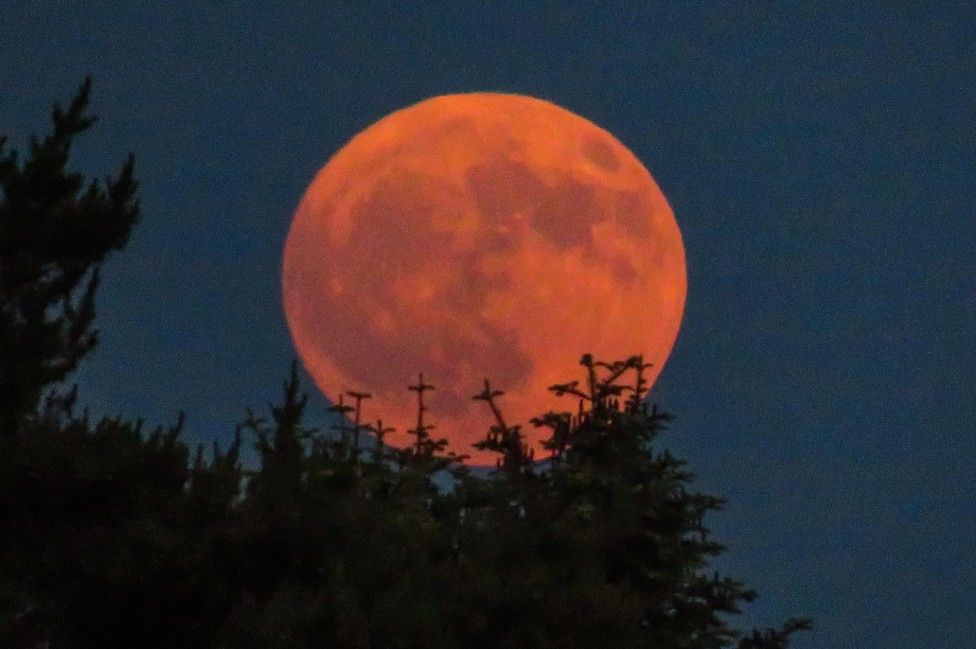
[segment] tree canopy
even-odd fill
[[[793,632],[810,627],[809,619],[791,619],[778,628],[741,632],[733,618],[756,595],[741,580],[716,574],[709,561],[724,551],[704,522],[723,500],[696,491],[686,464],[659,446],[669,415],[649,404],[642,357],[606,362],[583,355],[581,380],[550,387],[570,405],[565,411],[543,413],[526,424],[548,429],[547,459],[537,462],[523,440],[522,427],[505,420],[503,394],[487,380],[476,395],[496,420],[476,447],[498,454],[496,469],[480,471],[462,464],[463,452],[432,436],[423,418],[424,377],[410,387],[419,397],[415,443],[401,449],[385,445],[383,420],[365,424],[368,395],[349,393],[334,406],[340,424],[323,429],[309,427],[296,364],[266,418],[248,410],[228,446],[190,449],[181,438],[182,416],[171,426],[147,431],[141,421],[91,417],[79,408],[69,374],[95,345],[94,310],[99,268],[106,255],[123,247],[139,215],[132,158],[102,184],[66,170],[72,142],[95,122],[87,112],[90,84],[86,81],[66,109],[54,106],[52,133],[32,143],[25,161],[0,146],[0,578],[0,646],[27,647],[334,647],[407,648],[624,647],[773,649],[786,647]],[[254,444],[259,462],[246,467],[240,458],[243,443]]]

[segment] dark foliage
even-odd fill
[[[6,138],[0,135],[0,186],[4,192],[0,204],[0,403],[4,404],[0,430],[9,432],[20,417],[30,414],[45,388],[63,379],[95,344],[98,337],[92,326],[99,268],[107,253],[123,247],[138,216],[132,156],[122,167],[117,176],[102,183],[65,170],[74,138],[93,124],[96,118],[86,115],[90,86],[87,79],[66,110],[56,104],[52,112],[53,131],[42,140],[32,138],[29,157],[20,165],[15,152],[6,152]]]
[[[0,172],[6,196],[0,207],[0,350],[0,647],[346,647],[391,648],[620,647],[780,649],[810,621],[802,619],[744,636],[730,624],[740,605],[755,597],[740,581],[712,573],[708,561],[725,549],[710,537],[703,517],[723,504],[718,498],[695,492],[685,464],[655,445],[669,417],[648,404],[641,357],[608,364],[583,356],[584,381],[555,385],[550,390],[573,400],[572,412],[547,412],[530,423],[549,430],[549,460],[535,463],[518,426],[504,420],[500,392],[487,382],[474,398],[485,402],[496,421],[476,448],[498,453],[497,470],[488,475],[469,470],[425,418],[424,393],[436,388],[418,379],[418,415],[410,447],[398,450],[382,444],[390,428],[362,423],[369,394],[348,393],[334,407],[343,423],[324,432],[303,425],[305,402],[294,365],[279,404],[269,404],[269,420],[248,412],[229,448],[190,451],[180,439],[181,423],[146,434],[141,423],[116,418],[93,421],[75,408],[76,394],[62,384],[95,340],[92,319],[98,268],[108,251],[122,247],[137,216],[131,160],[104,189],[64,170],[71,141],[94,121],[86,114],[87,82],[67,110],[54,109],[54,134],[35,142],[23,166],[6,154]],[[261,461],[253,471],[242,468],[239,453],[244,438],[252,439]]]

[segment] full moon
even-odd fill
[[[494,455],[470,447],[485,435],[494,418],[484,403],[471,398],[484,388],[484,378],[506,393],[498,401],[510,425],[519,424],[537,458],[546,456],[539,443],[549,430],[534,428],[527,420],[550,410],[575,410],[576,402],[550,394],[546,387],[582,377],[579,361],[584,352],[609,362],[640,354],[653,365],[646,376],[653,383],[664,365],[679,331],[687,289],[684,247],[674,215],[659,187],[639,160],[611,134],[587,120],[548,101],[512,94],[472,93],[434,97],[388,115],[353,137],[316,175],[297,208],[284,248],[282,288],[286,319],[300,358],[322,392],[333,402],[348,391],[370,392],[374,397],[364,403],[366,419],[397,427],[386,440],[404,447],[416,422],[416,393],[407,390],[420,374],[436,388],[425,396],[432,437],[447,437],[454,451],[470,455],[474,464],[494,463]]]

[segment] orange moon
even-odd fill
[[[581,117],[550,102],[526,96],[494,93],[470,93],[435,97],[394,112],[357,134],[319,171],[300,202],[285,242],[282,285],[285,316],[299,355],[319,388],[333,402],[348,390],[371,392],[364,417],[397,427],[387,440],[405,446],[416,420],[416,394],[405,389],[420,373],[437,388],[425,396],[433,437],[447,437],[454,451],[471,455],[473,463],[494,463],[494,455],[470,448],[493,423],[487,406],[471,397],[482,390],[484,377],[506,393],[499,401],[510,426],[518,422],[539,459],[545,429],[535,429],[527,420],[550,409],[575,410],[575,401],[553,397],[547,386],[581,377],[580,356],[587,351],[602,360],[622,360],[637,353],[653,364],[648,377],[653,383],[667,359],[680,327],[687,289],[685,254],[680,232],[666,198],[641,162],[611,134]]]

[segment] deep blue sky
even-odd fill
[[[68,98],[86,72],[94,75],[94,108],[102,120],[77,149],[76,168],[108,173],[132,150],[142,184],[143,218],[127,250],[108,263],[100,296],[101,346],[79,375],[83,399],[97,413],[121,413],[163,423],[186,409],[190,439],[227,438],[245,408],[275,397],[294,353],[279,304],[279,267],[283,241],[294,207],[316,170],[352,134],[396,108],[436,94],[477,90],[515,91],[553,100],[610,130],[643,160],[668,196],[686,240],[690,296],[679,342],[657,388],[657,400],[679,417],[665,443],[690,460],[704,487],[731,499],[727,510],[711,520],[731,552],[720,564],[761,591],[745,621],[770,622],[794,613],[814,615],[819,629],[796,642],[802,648],[976,647],[976,440],[973,433],[976,272],[976,116],[976,11],[972,2],[852,3],[545,3],[295,2],[267,3],[7,1],[0,11],[0,128],[22,146],[28,133],[43,130],[51,100]]]

